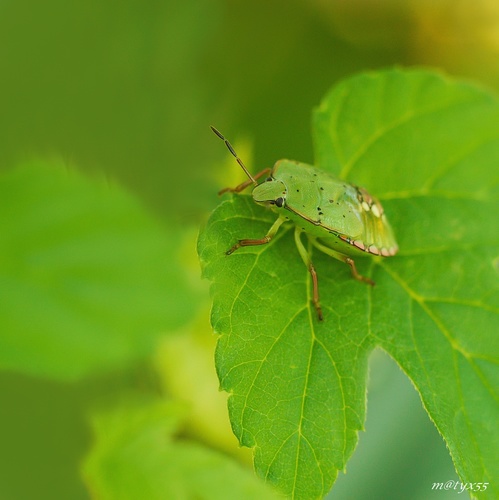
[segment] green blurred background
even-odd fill
[[[496,0],[285,0],[245,2],[241,0],[121,1],[4,0],[0,2],[0,170],[6,170],[31,158],[61,161],[91,175],[100,174],[124,186],[168,227],[191,227],[190,248],[194,248],[196,229],[218,202],[216,191],[240,178],[236,163],[228,161],[226,150],[208,129],[212,123],[231,139],[254,172],[283,157],[313,163],[310,129],[311,110],[335,82],[354,73],[394,65],[435,67],[455,76],[468,78],[494,89],[499,88],[499,5]],[[95,406],[126,392],[160,393],[158,376],[146,359],[130,368],[68,384],[9,371],[0,373],[0,499],[85,499],[91,496],[80,477],[79,466],[93,443],[87,416]],[[456,478],[443,442],[422,409],[417,394],[393,362],[378,352],[372,360],[366,432],[360,435],[360,443],[345,475],[341,474],[334,491],[334,498],[427,498],[432,483]],[[185,268],[186,280],[196,281],[199,273],[192,261]],[[199,309],[205,306],[205,298],[199,298]]]

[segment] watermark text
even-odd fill
[[[447,490],[445,491],[453,490],[458,492],[459,494],[465,491],[474,492],[486,491],[489,484],[488,482],[475,482],[463,483],[459,481],[453,480],[449,480],[445,482],[434,482],[431,489],[434,490]]]

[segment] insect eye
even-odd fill
[[[268,182],[273,181],[273,178],[269,176],[269,177],[266,178],[267,183]]]
[[[283,206],[284,200],[282,197],[280,197],[275,200],[275,205],[280,208]]]

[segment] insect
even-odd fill
[[[219,194],[227,192],[239,193],[253,183],[252,197],[257,204],[271,207],[279,216],[265,236],[259,239],[241,239],[226,252],[228,256],[241,247],[268,244],[276,234],[283,223],[290,221],[295,224],[294,238],[298,251],[312,278],[313,294],[312,299],[319,321],[324,320],[320,302],[317,273],[310,256],[301,239],[302,232],[306,234],[314,247],[328,255],[345,263],[350,267],[354,278],[374,287],[374,281],[358,273],[353,257],[365,254],[386,257],[394,256],[398,250],[393,231],[384,213],[382,204],[365,189],[338,179],[329,173],[304,163],[284,159],[276,162],[273,168],[267,168],[252,176],[227,139],[215,127],[210,128],[221,139],[248,177],[246,181],[233,188],[222,189]],[[257,179],[267,176],[259,185]]]

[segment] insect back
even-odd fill
[[[301,237],[304,232],[314,247],[332,257],[346,263],[351,269],[353,277],[370,285],[374,285],[373,280],[358,273],[353,259],[356,255],[369,254],[387,257],[395,255],[398,249],[393,233],[380,203],[364,189],[338,179],[328,173],[309,165],[289,160],[279,160],[272,169],[268,168],[252,176],[227,140],[219,131],[212,127],[214,132],[225,144],[250,179],[233,188],[225,188],[219,193],[230,192],[237,193],[254,183],[252,194],[255,203],[270,206],[279,216],[264,237],[257,239],[240,239],[225,253],[229,255],[241,247],[268,244],[277,233],[281,225],[288,220],[295,224],[295,242],[300,255],[312,278],[313,293],[312,299],[319,320],[324,319],[320,303],[317,274],[309,253],[303,244]],[[258,184],[257,179],[267,176],[263,182]]]

